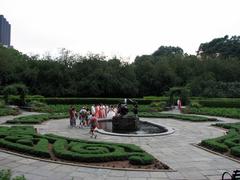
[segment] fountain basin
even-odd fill
[[[123,132],[125,131],[117,132],[113,132],[112,125],[112,119],[103,119],[98,121],[99,126],[97,130],[98,132],[102,134],[116,136],[135,137],[146,137],[157,136],[161,136],[168,135],[174,133],[175,130],[172,128],[160,125],[160,124],[147,121],[139,121],[139,128],[138,130],[129,132],[130,131]]]

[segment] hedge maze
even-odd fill
[[[225,154],[230,154],[233,156],[240,158],[240,123],[230,123],[228,124],[215,124],[215,126],[221,127],[227,129],[229,129],[228,133],[224,136],[219,137],[217,138],[204,140],[199,144],[201,145],[215,151]]]
[[[153,164],[155,158],[141,149],[137,146],[132,144],[119,144],[115,143],[95,142],[76,139],[59,136],[51,134],[41,135],[36,133],[35,129],[31,126],[19,126],[5,127],[1,126],[0,129],[0,147],[8,150],[44,158],[55,160],[62,160],[80,162],[95,163],[99,162],[124,161],[129,161],[130,164],[135,165],[146,165]]]

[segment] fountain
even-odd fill
[[[118,110],[116,115],[111,119],[109,119],[99,120],[99,125],[98,132],[103,134],[121,136],[157,136],[170,134],[174,132],[174,128],[165,127],[156,123],[151,122],[147,121],[143,121],[139,120],[138,113],[138,106],[136,101],[129,99],[125,99],[123,103],[118,104]],[[129,112],[127,104],[127,102],[130,102],[133,106],[132,112]]]

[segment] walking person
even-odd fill
[[[92,118],[91,118],[89,123],[90,125],[90,132],[91,136],[89,137],[93,138],[94,136],[95,140],[97,136],[96,131],[95,133],[98,124],[97,119],[94,114],[93,116],[92,114]]]

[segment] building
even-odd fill
[[[3,15],[0,15],[0,44],[1,44],[6,47],[10,47],[11,43],[10,44],[11,36],[11,26],[7,20],[5,19]]]

